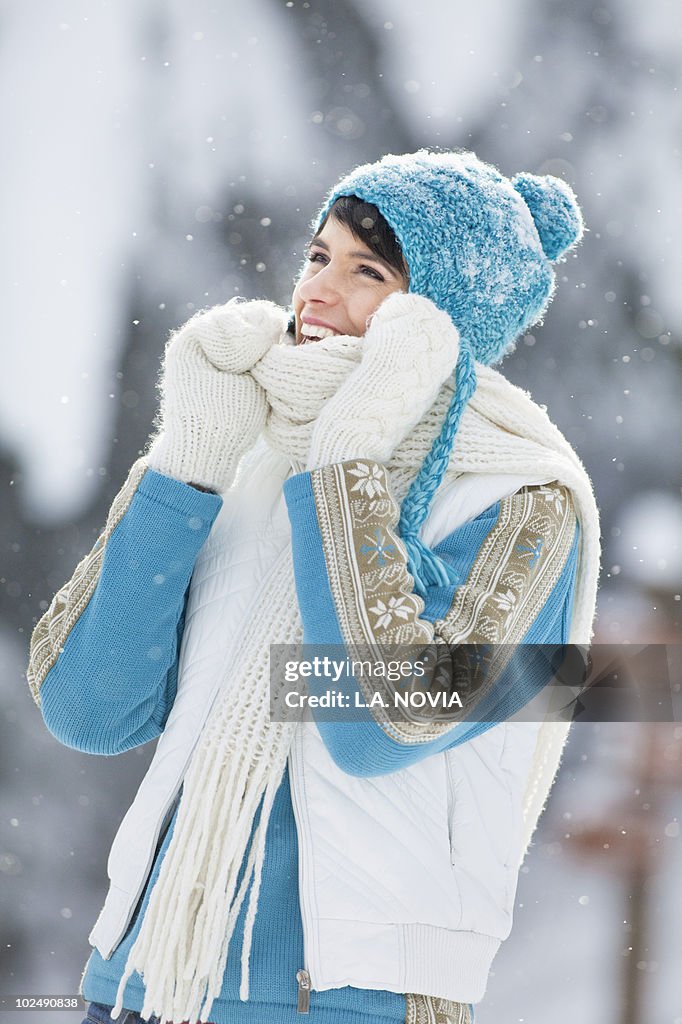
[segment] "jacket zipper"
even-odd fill
[[[298,985],[298,993],[297,1012],[305,1014],[309,1013],[310,1005],[310,995],[311,983],[310,976],[307,970],[303,969],[299,969],[296,974],[296,978]]]

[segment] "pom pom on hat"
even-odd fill
[[[575,195],[569,185],[561,179],[548,175],[542,177],[527,173],[519,173],[512,180],[512,184],[523,198],[529,208],[539,235],[545,255],[549,260],[556,261],[573,245],[582,238],[584,226],[582,216]]]

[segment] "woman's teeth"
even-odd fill
[[[334,336],[338,333],[330,328],[315,324],[303,323],[301,327],[301,338],[303,344],[329,337]]]

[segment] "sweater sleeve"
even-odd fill
[[[519,711],[554,675],[545,645],[563,644],[567,640],[578,553],[578,526],[569,491],[557,483],[522,488],[451,533],[434,550],[455,569],[456,583],[430,588],[425,603],[414,590],[405,548],[397,532],[399,508],[391,493],[386,467],[368,460],[352,460],[292,476],[284,485],[291,526],[296,585],[306,645],[342,645],[343,651],[371,651],[385,658],[398,649],[431,651],[437,663],[450,660],[450,681],[457,681],[465,667],[461,711],[417,716],[395,704],[396,685],[372,678],[370,690],[380,691],[384,702],[352,716],[315,715],[323,739],[334,760],[347,773],[368,776],[393,771],[466,740]],[[361,675],[346,674],[342,681],[347,707],[357,707],[367,700],[368,688]],[[474,651],[476,659],[489,652],[483,684],[471,686],[475,670],[467,660]],[[513,654],[518,645],[531,643],[521,659]]]
[[[31,638],[27,678],[48,730],[63,744],[90,753],[115,755],[159,736],[176,697],[177,661],[189,584],[196,559],[222,504],[222,499],[149,469],[144,459],[138,459],[113,502],[103,532],[36,625]]]

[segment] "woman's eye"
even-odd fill
[[[384,282],[384,277],[377,271],[373,268],[366,265],[362,265],[359,269],[364,274],[380,282]]]
[[[308,261],[312,263],[319,262],[324,262],[326,258],[324,254],[320,252],[312,252],[312,251],[308,253]]]

